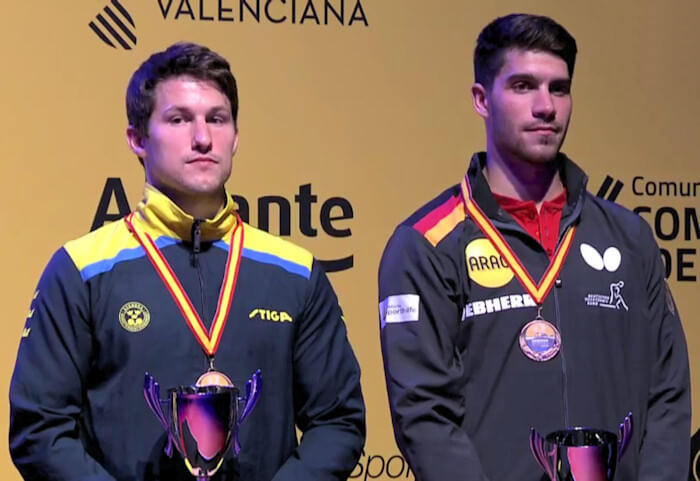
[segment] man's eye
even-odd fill
[[[568,95],[570,92],[570,86],[566,85],[560,85],[558,86],[553,86],[550,90],[552,94],[559,95]]]
[[[529,89],[529,85],[527,83],[523,82],[517,82],[512,85],[512,89],[517,92],[523,92],[528,90]]]
[[[183,122],[185,120],[181,117],[177,116],[176,117],[172,117],[169,119],[169,123],[174,124],[179,124]]]

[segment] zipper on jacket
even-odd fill
[[[202,219],[195,219],[193,222],[191,232],[192,243],[192,247],[191,262],[193,267],[198,267],[199,262],[198,255],[201,250],[201,227]]]
[[[191,234],[192,242],[192,249],[191,258],[192,266],[196,268],[200,288],[201,316],[202,321],[207,328],[209,329],[211,320],[207,316],[205,300],[205,285],[199,260],[199,255],[201,251],[201,229],[202,219],[196,219],[193,221]]]
[[[569,416],[568,393],[567,371],[566,366],[566,359],[564,349],[564,342],[562,341],[559,354],[561,357],[562,372],[563,386],[562,390],[564,413],[564,425],[567,429],[570,427]],[[562,332],[558,295],[557,291],[560,284],[555,286],[553,290],[555,310],[555,320],[556,326],[560,333]]]

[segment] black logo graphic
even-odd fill
[[[617,179],[614,184],[612,189],[608,196],[608,191],[610,187],[613,182],[613,178],[607,174],[596,195],[598,197],[614,202],[625,184]]]
[[[293,197],[293,201],[282,196],[276,195],[263,196],[257,199],[258,214],[257,225],[261,230],[270,232],[270,207],[275,206],[279,213],[278,235],[282,237],[291,235],[292,203],[298,206],[298,222],[299,232],[306,237],[316,237],[318,233],[317,224],[313,222],[312,207],[318,200],[318,196],[313,193],[311,183],[299,186],[298,194]],[[109,222],[119,220],[131,211],[121,178],[107,178],[90,231],[94,230]],[[351,229],[337,224],[354,218],[354,210],[349,200],[339,196],[329,198],[322,202],[318,221],[323,232],[333,238],[351,237],[352,233]],[[354,254],[335,259],[318,259],[326,273],[343,271],[354,267]],[[239,206],[238,212],[244,222],[251,221],[249,202],[244,196],[234,194],[233,198]],[[118,212],[108,212],[114,200]]]
[[[700,480],[700,467],[698,464],[698,458],[700,455],[700,429],[691,437],[691,457],[690,461],[691,463],[690,470],[689,481],[696,481]]]
[[[109,19],[105,18],[102,13],[98,13],[94,21],[89,21],[89,26],[98,37],[105,43],[113,48],[117,48],[114,42],[118,43],[124,50],[130,50],[137,44],[137,38],[132,30],[135,29],[135,24],[129,12],[120,4],[118,0],[111,0],[112,8],[108,5],[104,7],[103,11]],[[115,13],[115,10],[121,14],[121,17]],[[132,26],[130,27],[124,23],[126,22]]]

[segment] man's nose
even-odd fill
[[[203,119],[194,121],[194,130],[192,138],[192,149],[200,152],[207,152],[211,150],[212,144],[211,134],[208,123]]]
[[[533,107],[533,116],[543,120],[552,121],[556,116],[556,109],[551,92],[550,93],[547,87],[542,89],[538,90]]]

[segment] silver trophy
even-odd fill
[[[608,431],[578,427],[570,429],[552,432],[544,438],[532,428],[530,432],[530,448],[536,460],[552,481],[613,481],[617,463],[624,453],[632,437],[632,413],[629,413],[619,427],[618,436]]]
[[[238,438],[239,428],[255,406],[260,396],[262,381],[260,370],[257,370],[246,383],[246,397],[241,397],[238,389],[224,376],[228,385],[209,384],[205,385],[181,386],[169,389],[167,399],[161,400],[159,385],[152,376],[145,373],[144,393],[148,405],[167,432],[168,440],[164,453],[171,457],[173,444],[182,456],[189,471],[199,481],[209,480],[222,465],[225,454],[233,441],[233,453],[237,456],[241,449]]]

